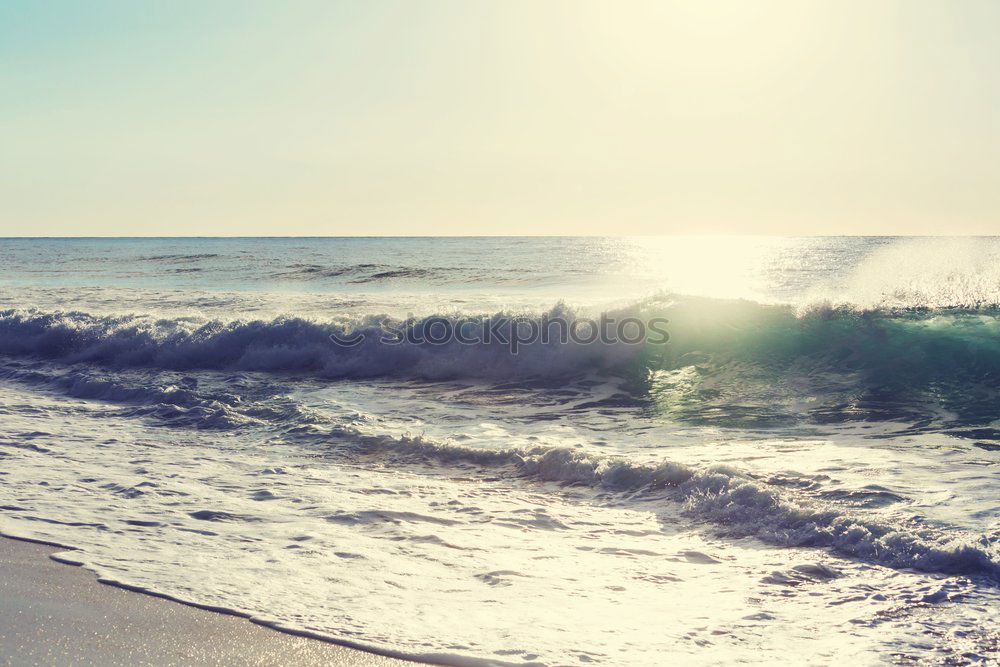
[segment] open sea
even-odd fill
[[[58,558],[87,566],[106,581],[252,617],[265,624],[395,655],[449,664],[639,665],[795,662],[799,664],[997,664],[1000,639],[1000,238],[545,238],[0,239],[0,533],[76,547]],[[559,337],[525,342],[515,351],[487,324],[506,321],[529,333],[557,321],[585,331],[602,316],[634,325],[656,322],[669,335],[593,342]]]

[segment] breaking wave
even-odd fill
[[[80,312],[0,311],[0,355],[36,357],[68,363],[88,362],[117,367],[150,367],[176,370],[219,369],[306,372],[325,377],[407,376],[432,379],[459,378],[559,377],[596,371],[622,372],[695,368],[702,377],[735,374],[748,381],[759,377],[807,379],[813,384],[845,382],[883,388],[933,387],[937,391],[974,384],[986,388],[1000,385],[1000,309],[949,309],[859,310],[821,305],[803,309],[785,305],[666,296],[644,301],[615,312],[616,317],[667,318],[670,341],[665,344],[538,342],[521,346],[516,356],[502,340],[467,345],[453,340],[443,343],[390,343],[381,336],[388,318],[375,316],[321,321],[290,316],[269,320],[206,320],[200,317],[160,319],[148,315],[98,316]],[[535,318],[574,320],[579,315],[562,303]],[[457,314],[446,317],[455,326],[483,327],[481,317]],[[339,347],[330,337],[350,338],[364,333],[364,342],[354,347]],[[430,317],[409,324],[418,333],[442,318]]]
[[[191,319],[155,319],[144,315],[98,316],[77,312],[43,313],[28,311],[0,310],[0,354],[41,358],[68,363],[91,363],[120,368],[143,367],[176,370],[243,370],[310,373],[330,378],[351,377],[402,376],[435,379],[467,377],[501,378],[574,375],[582,371],[621,368],[635,361],[642,351],[639,346],[600,344],[539,344],[524,346],[514,355],[506,344],[495,342],[470,345],[452,341],[442,344],[384,342],[384,318],[372,317],[346,322],[321,322],[294,317],[265,320],[220,322]],[[331,337],[352,338],[365,333],[364,342],[351,348],[338,345]],[[427,318],[413,325],[417,329],[430,326],[440,318]],[[456,317],[450,321],[475,325],[479,319]]]
[[[910,569],[945,574],[989,577],[1000,585],[1000,535],[976,535],[886,516],[863,516],[843,507],[792,492],[729,465],[692,466],[668,461],[643,465],[622,457],[596,457],[562,447],[529,449],[485,450],[434,442],[424,438],[365,435],[340,427],[327,435],[362,454],[405,460],[442,463],[452,466],[469,465],[508,470],[519,477],[537,481],[589,487],[596,490],[618,493],[629,500],[662,498],[681,505],[688,516],[712,524],[729,536],[752,536],[775,546],[825,548],[837,554],[896,569]]]
[[[442,318],[479,343],[392,341],[385,338],[387,324],[397,328],[403,323],[381,316],[319,320],[288,316],[269,320],[207,320],[201,317],[156,318],[148,315],[97,316],[81,312],[0,311],[0,355],[41,359],[60,364],[189,372],[204,370],[296,374],[328,379],[385,377],[409,379],[563,384],[572,378],[600,374],[616,377],[630,396],[629,405],[648,408],[678,422],[750,429],[807,424],[822,427],[864,421],[898,422],[915,432],[939,431],[977,440],[1000,441],[1000,311],[994,307],[954,308],[861,309],[820,304],[806,308],[733,300],[659,296],[608,314],[616,318],[666,319],[668,343],[592,343],[552,340],[521,345],[515,355],[504,340],[485,341],[483,317],[459,314],[411,320],[407,326],[425,337]],[[532,317],[540,327],[553,320],[574,321],[579,313],[561,303],[545,313],[533,315],[501,313],[491,317]],[[353,348],[339,345],[332,338],[351,339],[364,336]]]

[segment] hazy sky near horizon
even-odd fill
[[[0,4],[0,236],[69,235],[637,234],[724,232],[798,234],[873,234],[1000,233],[1000,2],[989,0],[819,0],[699,1],[482,0],[95,1],[8,0]]]

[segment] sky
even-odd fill
[[[631,0],[285,0],[119,0],[3,0],[0,4],[0,236],[583,234],[1000,234],[1000,3],[990,0],[689,0],[684,2]]]

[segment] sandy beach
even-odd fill
[[[333,644],[279,632],[252,623],[243,618],[208,611],[98,583],[90,571],[52,561],[48,555],[64,549],[0,537],[0,665],[67,664],[140,665],[288,665],[341,665],[374,667],[415,664]]]

